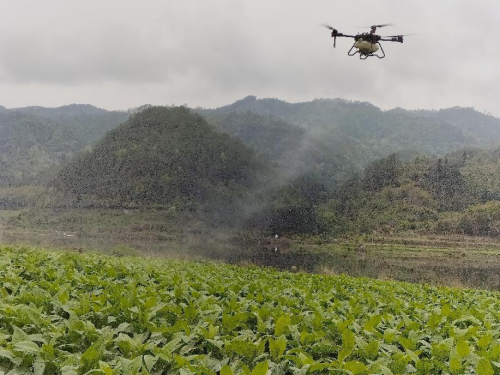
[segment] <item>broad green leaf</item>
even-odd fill
[[[6,350],[0,349],[0,358],[5,358],[10,360],[10,361],[16,365],[20,365],[22,362],[22,358],[17,357],[12,353],[11,352]]]
[[[457,342],[457,346],[456,348],[458,355],[462,358],[466,357],[469,355],[470,351],[469,344],[463,339],[459,339]]]
[[[78,375],[77,371],[76,373],[77,367],[71,366],[70,366],[65,366],[61,368],[61,375]]]
[[[23,341],[21,342],[17,342],[14,346],[15,351],[31,354],[39,354],[41,351],[40,347],[36,344],[30,341]]]
[[[14,330],[11,341],[14,344],[25,341],[32,341],[29,339],[29,335],[19,328],[14,326]]]
[[[143,355],[143,361],[146,368],[150,373],[158,360],[158,357],[153,356],[149,355],[145,355],[144,357]]]
[[[451,308],[449,304],[444,304],[441,310],[441,315],[445,316],[446,317],[450,316],[452,312]]]
[[[382,318],[379,314],[372,316],[369,321],[370,325],[375,328],[382,322]]]
[[[288,328],[289,327],[291,323],[291,319],[289,315],[283,315],[278,318],[278,319],[275,324],[275,336],[278,337],[287,332]]]
[[[483,349],[483,350],[487,349],[491,342],[493,338],[493,336],[491,333],[487,333],[479,339],[477,344],[479,348]]]
[[[33,371],[34,375],[43,375],[45,370],[46,365],[44,361],[42,359],[38,358],[37,359],[33,365]]]
[[[477,375],[494,375],[494,371],[490,362],[487,358],[482,358],[478,363],[476,369],[476,371]]]
[[[352,351],[355,345],[355,336],[353,332],[348,329],[346,329],[342,334],[342,348],[338,356],[339,360],[342,361],[349,356],[349,355]]]
[[[415,351],[408,349],[406,349],[406,352],[412,361],[416,364],[418,364],[420,361],[420,359],[418,355]]]
[[[150,309],[157,305],[157,301],[156,296],[151,296],[153,297],[148,298],[145,303],[144,306],[146,309]]]
[[[106,363],[102,361],[99,361],[99,367],[102,372],[106,375],[113,375],[113,371],[111,367],[111,366]]]
[[[83,368],[88,371],[93,368],[97,366],[102,357],[104,353],[105,348],[105,344],[107,340],[107,336],[102,336],[91,345],[83,354],[80,360]]]
[[[371,360],[374,360],[377,356],[379,353],[380,345],[378,341],[372,341],[364,348],[364,352],[367,358]]]
[[[271,338],[269,342],[270,353],[273,360],[276,361],[284,354],[286,347],[287,343],[287,339],[282,335],[277,339],[275,340]]]
[[[309,334],[307,331],[302,331],[300,334],[300,340],[301,344],[304,344],[306,339]]]
[[[390,343],[394,342],[396,339],[396,330],[392,329],[388,329],[384,331],[384,338],[385,342]]]
[[[454,374],[460,372],[462,368],[462,361],[460,356],[456,350],[454,349],[453,348],[450,354],[449,365],[450,372]]]
[[[220,375],[233,375],[233,372],[231,368],[227,365],[226,365],[222,367],[220,371]]]
[[[344,369],[349,371],[354,375],[364,372],[367,368],[366,367],[362,362],[358,361],[350,361],[346,363],[345,362]]]
[[[251,375],[267,375],[267,374],[269,367],[269,363],[268,361],[264,361],[257,364],[253,370],[252,369]]]
[[[59,294],[58,298],[61,303],[61,304],[65,305],[69,301],[70,293],[69,289],[65,289]]]
[[[314,365],[315,363],[314,359],[308,355],[307,355],[303,353],[299,353],[298,356],[302,365],[302,366],[309,365]]]
[[[138,356],[132,360],[128,360],[124,358],[120,358],[121,365],[122,369],[124,375],[134,375],[138,374],[142,366],[142,356]]]
[[[415,350],[415,346],[412,341],[407,338],[400,336],[398,339],[399,343],[403,346],[403,348],[411,350]]]

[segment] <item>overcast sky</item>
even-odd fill
[[[394,107],[435,109],[453,106],[468,106],[500,116],[500,50],[495,39],[500,13],[500,0],[313,0],[185,0],[139,1],[117,0],[64,0],[22,1],[0,0],[0,104],[9,108],[32,105],[57,106],[73,103],[87,103],[108,109],[125,109],[143,104],[187,104],[191,106],[211,107],[224,105],[248,95],[278,98],[293,102],[336,97],[371,102],[386,110]],[[361,32],[359,26],[393,22],[396,26],[378,30],[382,34],[419,33],[407,38],[404,44],[384,43],[387,58],[380,60],[371,58],[366,61],[346,56],[352,40],[337,39],[337,48],[333,49],[329,31],[318,24],[329,23],[345,33]]]

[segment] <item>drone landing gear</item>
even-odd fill
[[[377,43],[382,53],[382,55],[380,55],[372,53],[365,53],[361,52],[356,46],[355,48],[355,42],[349,51],[348,50],[348,55],[351,56],[355,56],[353,55],[359,54],[359,58],[362,60],[366,60],[369,57],[375,56],[381,59],[385,58],[385,53],[383,49],[381,44],[378,41]],[[353,49],[357,48],[355,49],[358,49],[354,52],[352,52]]]

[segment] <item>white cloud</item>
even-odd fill
[[[14,2],[3,0],[0,22],[0,104],[8,106],[39,105],[62,105],[71,102],[85,102],[107,108],[125,108],[146,103],[158,104],[183,103],[206,106],[222,105],[250,94],[262,97],[277,97],[291,101],[309,100],[318,97],[342,97],[355,100],[368,100],[381,107],[438,108],[457,105],[471,106],[500,115],[496,101],[500,79],[497,67],[500,56],[494,37],[497,20],[500,15],[500,3],[496,0],[449,0],[412,2],[398,0],[360,1],[320,0],[309,2],[298,0],[230,0],[150,1],[144,2],[117,0],[76,2],[61,0],[46,0],[42,2]],[[342,32],[355,33],[362,30],[355,27],[378,23],[393,22],[398,26],[379,30],[385,34],[419,33],[406,39],[404,44],[386,43],[387,59],[362,61],[347,56],[351,40],[339,39],[335,51],[328,31],[318,25],[324,22],[332,24]]]

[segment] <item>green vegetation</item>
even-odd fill
[[[322,220],[329,220],[331,230],[339,232],[377,233],[394,233],[408,231],[448,234],[463,234],[479,236],[497,236],[499,232],[500,214],[500,186],[496,178],[500,170],[500,154],[497,149],[488,151],[474,150],[461,151],[447,155],[444,159],[436,159],[425,157],[419,157],[404,163],[395,154],[377,161],[368,166],[363,177],[354,177],[333,194],[333,198],[325,205],[321,206]]]
[[[260,99],[250,96],[230,105],[216,109],[200,111],[203,115],[218,121],[226,116],[242,115],[247,116],[248,111],[265,116],[274,118],[304,129],[308,136],[316,137],[315,141],[329,146],[331,153],[345,158],[348,162],[357,167],[363,167],[374,160],[385,157],[393,153],[417,153],[442,156],[447,153],[468,147],[487,147],[500,143],[500,120],[492,116],[485,115],[469,108],[453,108],[436,111],[408,111],[401,109],[382,111],[369,103],[353,102],[340,99],[317,99],[310,102],[296,103],[289,103],[276,99]],[[251,139],[246,133],[236,134],[245,142]],[[222,127],[231,133],[233,126],[225,126],[222,120]]]
[[[373,280],[286,273],[263,269],[139,258],[112,257],[2,247],[0,253],[0,371],[15,373],[56,374],[217,374],[266,374],[269,370],[274,374],[340,373],[349,374],[465,374],[492,375],[500,370],[499,322],[500,294],[492,292],[450,289]]]
[[[165,208],[174,211],[209,212],[213,220],[225,221],[225,216],[234,212],[241,201],[258,182],[265,168],[252,150],[227,135],[218,133],[200,116],[192,113],[186,108],[151,107],[136,114],[118,128],[110,132],[89,152],[84,153],[63,168],[53,183],[57,190],[73,200],[68,204],[90,207]],[[53,204],[61,206],[65,201],[59,201]]]
[[[6,209],[24,207],[36,201],[39,212],[20,216],[31,222],[57,222],[58,210],[73,209],[152,209],[165,212],[163,225],[170,231],[176,226],[193,225],[208,227],[223,225],[275,233],[341,234],[358,233],[395,233],[408,232],[479,235],[497,235],[496,204],[487,202],[500,200],[500,181],[496,178],[500,156],[498,151],[459,150],[440,159],[427,156],[413,157],[406,140],[417,146],[421,141],[431,148],[417,147],[420,152],[435,152],[480,142],[478,138],[471,139],[473,130],[462,122],[455,128],[447,122],[455,119],[454,115],[465,111],[468,121],[483,119],[482,127],[491,128],[490,137],[494,138],[495,119],[470,110],[454,109],[436,112],[407,112],[400,110],[385,112],[365,103],[351,103],[339,100],[321,100],[294,105],[270,99],[260,101],[248,99],[248,103],[215,110],[199,110],[212,124],[183,107],[145,107],[136,111],[128,121],[106,135],[94,148],[65,163],[52,184],[56,189],[41,196],[8,194],[0,201]],[[469,141],[444,145],[454,138],[450,134],[466,131]],[[374,160],[390,150],[406,151]],[[450,133],[445,137],[438,134],[440,130]],[[446,121],[441,125],[434,127],[436,121]],[[363,172],[361,167],[371,160]],[[36,188],[27,191],[41,191]]]
[[[203,226],[233,225],[243,228],[284,233],[390,233],[410,231],[488,235],[497,233],[494,220],[487,224],[478,223],[483,204],[500,199],[500,180],[496,179],[499,159],[495,152],[459,151],[454,154],[446,153],[469,146],[491,146],[500,140],[499,120],[470,109],[454,108],[438,111],[383,111],[367,103],[320,99],[309,102],[292,104],[275,99],[248,97],[231,105],[212,110],[196,109],[209,123],[188,109],[144,106],[128,112],[109,112],[90,106],[75,105],[52,109],[35,107],[0,111],[6,122],[0,129],[3,145],[0,162],[7,186],[23,186],[18,195],[6,188],[0,192],[0,207],[8,210],[36,206],[50,220],[61,209],[152,209],[168,211],[165,221],[174,226],[203,222]],[[39,185],[48,181],[56,189],[42,190]],[[132,115],[130,119],[114,130],[119,122]],[[111,131],[91,149],[106,131]],[[490,213],[495,205],[487,205]]]
[[[4,109],[0,111],[0,187],[35,185],[40,185],[49,181],[54,176],[58,166],[86,147],[90,146],[103,137],[106,132],[114,128],[130,116],[124,112],[111,112],[88,105],[69,105],[58,108],[31,107],[15,109]]]

